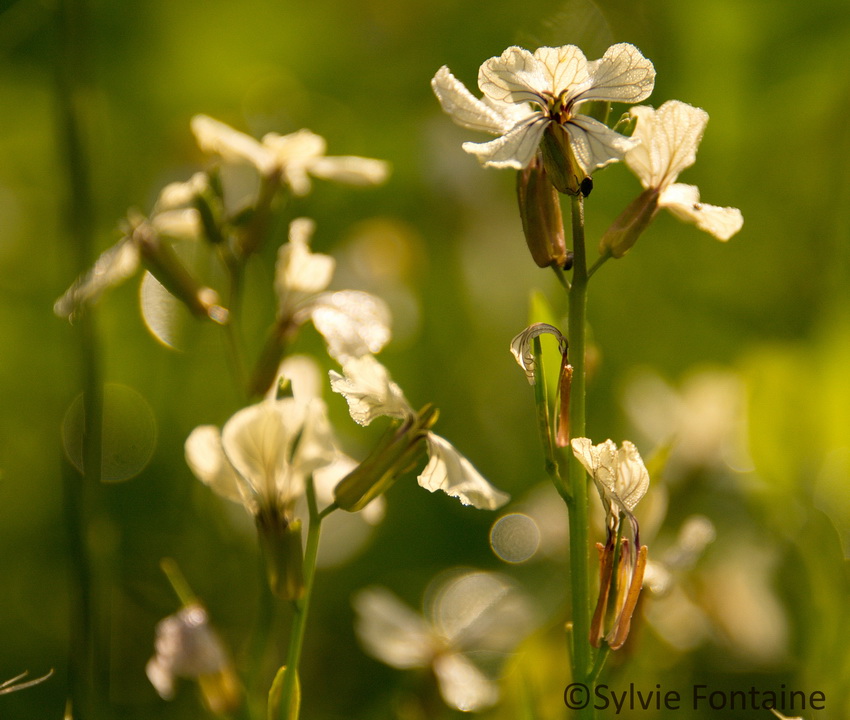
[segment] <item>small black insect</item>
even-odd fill
[[[579,189],[583,197],[588,197],[593,189],[593,183],[592,178],[588,176],[581,181]]]

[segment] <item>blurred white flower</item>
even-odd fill
[[[476,156],[488,167],[522,169],[528,165],[537,152],[545,130],[551,126],[561,127],[567,135],[571,152],[583,173],[588,176],[596,169],[620,159],[636,142],[613,131],[599,121],[575,111],[583,103],[595,100],[633,103],[643,101],[653,90],[655,73],[653,66],[632,44],[620,43],[609,48],[601,59],[589,63],[579,48],[571,45],[539,48],[533,53],[515,46],[486,61],[479,70],[478,83],[485,100],[478,101],[443,67],[432,80],[432,86],[444,108],[459,125],[500,135],[497,139],[486,143],[464,143],[463,149]],[[513,115],[503,107],[507,104],[520,106]]]
[[[343,365],[344,376],[332,370],[330,376],[332,390],[344,396],[348,403],[351,417],[361,425],[369,425],[376,417],[386,416],[409,421],[415,420],[416,415],[398,385],[392,381],[386,368],[369,354],[350,360]],[[417,479],[420,485],[432,492],[439,490],[459,499],[463,505],[472,505],[481,509],[495,509],[508,502],[509,496],[490,485],[468,460],[443,438],[428,430],[425,435],[429,457],[428,463]]]
[[[529,602],[506,578],[494,573],[470,572],[452,578],[437,587],[423,617],[412,610],[386,588],[372,587],[359,591],[352,600],[357,615],[355,629],[359,640],[369,655],[397,669],[433,668],[442,697],[447,704],[462,711],[474,712],[488,708],[498,702],[499,692],[492,672],[485,672],[480,665],[486,664],[498,666],[507,653],[511,652],[533,627],[533,616]]]
[[[241,692],[238,681],[227,653],[219,638],[210,625],[206,610],[200,604],[191,604],[159,622],[156,627],[155,654],[146,665],[147,677],[164,700],[172,700],[175,694],[175,682],[177,678],[187,678],[197,680],[200,684],[204,699],[210,710],[217,714],[230,713],[240,704]]]
[[[288,242],[279,248],[275,274],[275,288],[278,299],[278,331],[285,335],[310,320],[326,341],[329,354],[340,363],[354,357],[379,352],[390,339],[391,312],[384,301],[368,293],[349,290],[325,292],[333,276],[336,261],[330,256],[310,251],[309,243],[316,224],[311,219],[299,218],[291,222]]]
[[[204,115],[196,115],[191,122],[191,127],[201,149],[206,152],[219,155],[226,163],[246,163],[255,167],[262,176],[277,176],[298,196],[307,195],[311,189],[310,176],[355,185],[375,185],[384,182],[389,174],[389,166],[386,162],[374,159],[351,156],[325,156],[326,140],[306,129],[283,136],[270,132],[259,141],[219,121]]]
[[[632,137],[641,142],[627,151],[625,162],[636,175],[645,189],[657,194],[657,207],[666,208],[681,220],[693,224],[720,240],[727,240],[739,231],[743,224],[743,215],[737,208],[712,206],[700,202],[699,190],[696,186],[677,183],[678,174],[695,163],[697,149],[709,118],[705,111],[676,100],[664,102],[657,110],[647,106],[633,107],[629,113],[638,120]]]

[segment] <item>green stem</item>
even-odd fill
[[[568,503],[570,543],[571,587],[573,610],[572,654],[574,681],[584,682],[591,677],[592,653],[589,641],[590,613],[589,568],[589,530],[587,480],[584,468],[573,454],[569,453],[568,471],[569,485],[573,501]],[[583,199],[581,195],[571,196],[573,248],[574,255],[571,286],[569,292],[569,317],[568,336],[570,359],[573,369],[569,416],[572,437],[585,437],[586,353],[586,307],[588,275],[584,231]],[[591,703],[577,714],[580,719],[591,720],[594,716],[594,709]],[[589,690],[592,698],[594,692],[591,686]]]
[[[533,338],[532,345],[536,371],[535,376],[534,395],[537,417],[538,432],[543,447],[545,471],[559,493],[566,502],[570,502],[570,496],[569,491],[560,475],[556,458],[551,428],[554,427],[549,408],[547,386],[545,377],[540,336]]]
[[[304,574],[304,596],[293,603],[294,611],[284,679],[280,699],[281,717],[291,720],[298,720],[298,710],[293,717],[287,714],[295,691],[307,620],[315,576],[322,520],[325,514],[318,511],[313,480],[311,476],[307,483],[307,496],[309,512],[309,526],[306,544],[303,570]]]

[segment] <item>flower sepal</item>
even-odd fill
[[[267,575],[271,590],[277,597],[287,600],[296,600],[302,597],[305,589],[303,571],[302,526],[300,519],[290,520],[279,517],[276,512],[267,509],[256,516],[256,523],[259,540],[266,565]]]
[[[544,132],[541,145],[543,162],[550,181],[559,192],[573,196],[578,195],[586,175],[577,165],[572,151],[569,134],[564,128],[556,124],[549,124]]]
[[[658,208],[659,192],[651,187],[643,192],[625,208],[604,233],[600,241],[599,251],[602,256],[609,256],[620,259],[637,241],[640,236],[648,227],[656,215]]]
[[[409,471],[427,450],[426,438],[431,427],[436,423],[440,411],[432,405],[428,404],[414,416],[407,420],[398,428],[392,427],[386,431],[379,442],[366,459],[362,462],[337,485],[334,491],[335,502],[339,508],[351,512],[359,511],[375,498],[387,491],[400,476]]]

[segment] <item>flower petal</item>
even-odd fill
[[[589,64],[589,70],[591,77],[590,87],[575,97],[574,102],[578,103],[593,100],[634,103],[641,102],[649,96],[654,88],[655,70],[653,65],[634,45],[627,43],[620,43],[609,47],[602,58]]]
[[[186,461],[195,476],[221,496],[234,502],[243,503],[251,498],[243,497],[242,481],[229,462],[222,447],[220,430],[211,424],[194,428],[185,442],[184,448]],[[248,507],[249,512],[254,512],[256,507]]]
[[[631,110],[631,115],[638,119],[633,137],[642,142],[626,154],[626,163],[638,177],[645,188],[663,188],[675,182],[680,173],[695,162],[697,150],[709,118],[707,113],[703,110],[678,101],[667,101],[657,111],[649,107],[638,107]]]
[[[390,326],[391,314],[388,305],[381,299],[369,293],[349,290],[321,294],[311,304],[311,319],[316,329],[324,338],[328,346],[328,353],[341,364],[345,364],[349,359],[379,352],[391,338]]]
[[[620,449],[609,439],[595,447],[589,438],[572,438],[571,445],[574,453],[597,485],[606,507],[613,502],[621,509],[631,513],[647,491],[649,484],[649,476],[637,449],[630,441],[624,441]]]
[[[572,149],[577,162],[586,175],[590,175],[597,169],[622,159],[629,150],[639,142],[632,138],[628,138],[615,132],[599,121],[584,115],[577,115],[563,126],[569,134]]]
[[[528,165],[535,155],[545,129],[550,121],[540,113],[536,113],[516,125],[504,135],[486,143],[477,143],[467,142],[462,145],[463,149],[470,154],[476,155],[481,163],[489,167],[522,169]]]
[[[665,207],[681,220],[695,225],[700,229],[712,235],[719,240],[726,241],[738,232],[743,227],[743,217],[740,209],[729,207],[720,207],[706,204],[699,202],[699,190],[695,186],[677,183],[666,188],[659,197],[659,207]]]
[[[195,115],[191,121],[191,128],[202,151],[218,155],[227,162],[246,162],[254,166],[261,174],[267,174],[274,171],[276,167],[274,156],[255,139],[234,129],[226,124],[205,115]]]
[[[510,497],[492,486],[474,467],[467,458],[461,454],[445,439],[430,432],[427,437],[429,452],[429,462],[418,478],[419,485],[432,492],[440,489],[452,497],[456,497],[465,505],[472,505],[477,508],[493,510],[507,503]]]
[[[369,354],[358,358],[353,358],[343,365],[344,376],[334,371],[330,371],[331,385],[332,390],[344,396],[348,403],[351,416],[359,425],[369,425],[376,417],[385,416],[406,419],[412,415],[413,411],[399,386],[392,381],[386,368]]]
[[[547,69],[528,51],[515,45],[506,49],[500,56],[490,58],[482,64],[479,70],[478,81],[479,87],[483,94],[492,100],[509,103],[534,102],[546,105],[543,94],[551,90]]]
[[[475,98],[470,92],[450,71],[447,66],[443,66],[437,72],[431,82],[432,88],[443,109],[457,125],[473,130],[498,135],[508,132],[516,123],[512,113],[508,113],[507,108],[513,108],[513,105],[504,105],[506,112],[500,112],[497,106]]]
[[[534,51],[533,56],[540,64],[548,82],[548,91],[554,98],[563,94],[568,98],[575,97],[590,86],[591,78],[589,71],[590,66],[583,51],[575,45],[567,45],[559,47],[541,47]]]
[[[499,695],[498,686],[465,657],[457,653],[444,653],[435,658],[433,667],[443,699],[450,706],[465,712],[476,712],[492,706],[498,701]]]
[[[516,361],[525,373],[530,385],[535,385],[535,360],[531,345],[533,340],[543,334],[551,334],[557,339],[560,352],[562,356],[567,352],[567,340],[555,326],[543,322],[532,324],[512,339],[510,349]]]
[[[360,642],[368,654],[389,665],[401,669],[428,666],[436,651],[436,643],[429,627],[423,618],[410,609],[388,590],[378,587],[370,587],[356,593],[352,601],[356,614],[355,631]]]
[[[337,182],[360,186],[377,185],[383,183],[389,175],[390,169],[389,163],[381,160],[356,156],[332,156],[317,158],[309,168],[310,174],[316,177]]]
[[[279,248],[275,270],[275,288],[278,298],[279,317],[286,317],[294,313],[299,304],[307,297],[323,290],[330,284],[335,268],[335,259],[328,255],[310,252],[309,241],[316,224],[308,218],[298,218],[290,224],[289,241]]]

